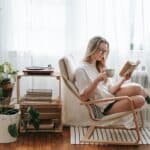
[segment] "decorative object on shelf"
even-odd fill
[[[54,68],[48,66],[48,67],[33,66],[32,66],[28,67],[26,67],[23,71],[25,75],[50,75],[53,71],[54,73]]]
[[[46,69],[46,67],[34,66],[30,66],[25,68],[28,70],[42,70]]]

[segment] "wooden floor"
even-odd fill
[[[70,142],[70,132],[69,128],[65,127],[64,130],[62,134],[54,133],[28,133],[20,134],[18,139],[17,142],[12,143],[8,144],[0,144],[0,150],[136,150],[150,150],[150,145],[131,146],[110,146],[92,145],[71,145]]]

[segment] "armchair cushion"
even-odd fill
[[[68,57],[64,57],[64,62],[68,76],[68,81],[69,79],[72,83],[74,80],[74,74],[76,66],[75,62],[73,62],[73,57],[69,56]]]

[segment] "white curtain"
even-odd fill
[[[64,38],[65,30],[65,4],[64,0],[1,0],[1,18],[2,22],[1,27],[1,50],[5,51],[16,51],[23,55],[27,54],[32,56],[32,63],[36,63],[35,65],[41,65],[36,62],[34,62],[34,58],[40,56],[50,56],[49,61],[43,63],[43,65],[47,63],[51,63],[50,59],[59,56],[59,57],[64,53],[65,45],[65,36]],[[40,63],[44,62],[41,59]]]
[[[66,49],[71,50],[77,58],[81,58],[86,50],[86,46],[88,41],[92,36],[99,35],[105,37],[109,41],[110,45],[110,53],[108,62],[108,66],[112,67],[116,69],[116,74],[118,74],[120,68],[126,60],[137,60],[137,59],[141,61],[141,66],[145,66],[150,74],[150,67],[148,66],[149,62],[150,48],[150,34],[149,30],[150,26],[149,16],[150,10],[149,8],[150,4],[150,0],[89,0],[78,0],[74,1],[68,0],[67,3],[68,4],[66,9],[67,11],[66,21],[67,23],[67,32],[66,42],[67,40]]]
[[[47,66],[49,63],[56,68],[58,68],[58,60],[61,56],[72,53],[78,61],[83,57],[88,40],[93,36],[98,35],[105,37],[110,42],[110,53],[108,62],[108,66],[115,68],[117,74],[122,64],[128,59],[140,59],[142,63],[141,64],[146,66],[146,67],[150,74],[149,60],[148,56],[150,55],[150,21],[149,17],[150,11],[149,7],[150,5],[150,0],[0,0],[0,62],[9,59],[18,69],[22,69],[26,66],[33,65]]]

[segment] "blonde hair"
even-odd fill
[[[108,41],[104,38],[99,36],[94,36],[96,37],[91,38],[88,44],[86,52],[83,60],[88,62],[90,60],[90,56],[91,56],[96,52],[99,47],[100,44],[102,43],[106,43],[108,45],[108,49],[107,56],[109,52],[109,45]],[[98,69],[100,65],[101,68],[102,65],[100,61],[99,60],[96,64],[96,66],[99,72],[100,70]]]

